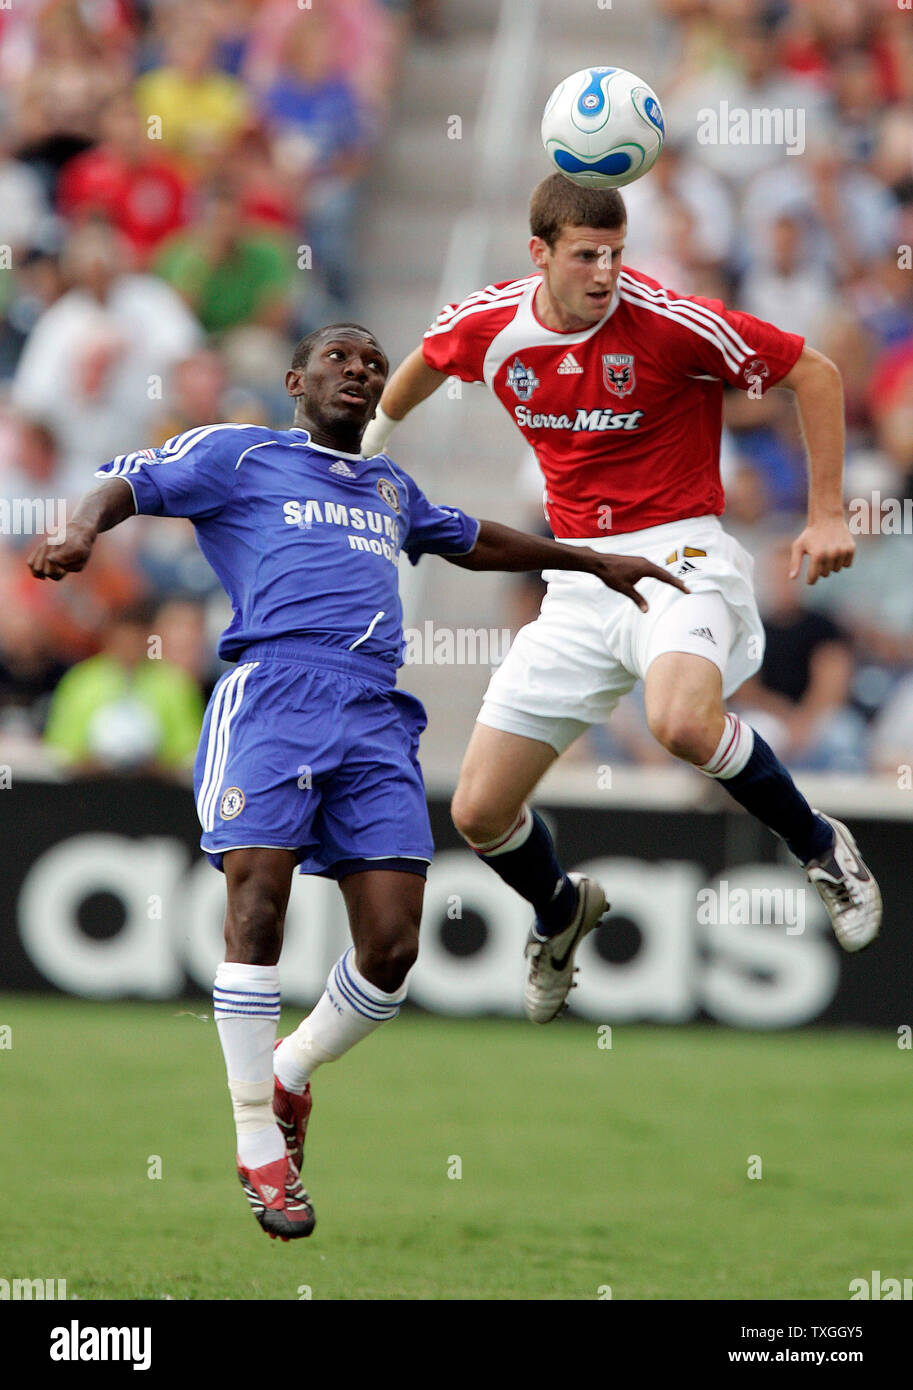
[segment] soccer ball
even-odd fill
[[[651,169],[662,149],[665,132],[662,111],[654,91],[633,73],[614,67],[591,67],[576,72],[559,83],[550,96],[542,117],[541,134],[544,148],[558,170],[573,183],[586,188],[619,187],[635,181]]]

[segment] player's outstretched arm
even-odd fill
[[[367,458],[383,451],[390,434],[406,415],[435,391],[447,378],[447,374],[428,367],[419,345],[399,366],[387,382],[375,415],[366,428],[362,441],[362,450]]]
[[[98,534],[112,528],[136,512],[133,490],[124,479],[115,478],[104,483],[80,500],[72,516],[67,518],[63,542],[53,542],[46,537],[39,541],[27,558],[27,563],[35,578],[59,581],[66,573],[82,570],[86,565]]]
[[[518,531],[495,522],[482,519],[475,547],[464,555],[443,556],[452,563],[469,570],[536,571],[543,569],[561,569],[594,574],[608,587],[627,596],[645,613],[648,609],[647,602],[633,586],[641,579],[651,578],[675,587],[685,593],[689,592],[685,584],[666,570],[643,557],[601,554],[587,547],[570,546]]]
[[[806,526],[793,544],[789,578],[798,577],[804,554],[809,556],[807,584],[814,582],[852,564],[855,544],[845,520],[843,502],[844,418],[843,388],[839,370],[825,355],[806,346],[791,370],[776,384],[794,391],[808,456],[808,516]]]

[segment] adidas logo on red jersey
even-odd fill
[[[557,370],[557,374],[582,374],[584,370],[578,363],[574,357],[572,352],[569,351],[558,365]]]

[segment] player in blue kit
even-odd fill
[[[103,483],[79,503],[60,544],[43,538],[27,559],[35,577],[56,579],[85,567],[97,536],[135,514],[190,517],[199,545],[232,602],[233,618],[219,641],[219,655],[237,664],[219,680],[206,711],[194,776],[202,848],[227,879],[226,956],[215,975],[214,1007],[236,1122],[238,1175],[257,1220],[270,1235],[290,1239],[311,1234],[314,1209],[299,1177],[315,1067],[338,1057],[399,1010],[416,954],[425,875],[433,848],[417,750],[426,715],[419,701],[394,686],[403,646],[397,562],[402,549],[414,564],[426,552],[468,569],[536,570],[553,567],[590,573],[647,609],[633,584],[647,576],[684,590],[683,582],[648,560],[564,546],[433,504],[386,454],[363,457],[360,440],[382,394],[388,361],[373,335],[358,325],[337,323],[299,342],[285,384],[296,403],[293,427],[282,432],[245,424],[215,424],[190,430],[159,447],[120,456],[97,471]],[[348,912],[353,944],[334,966],[321,999],[294,1034],[276,1043],[280,998],[278,966],[286,908],[295,868],[338,880]]]

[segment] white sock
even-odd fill
[[[330,974],[325,991],[311,1012],[295,1032],[283,1041],[273,1055],[274,1072],[286,1090],[301,1094],[315,1068],[323,1062],[337,1059],[384,1022],[395,1017],[407,993],[406,982],[393,994],[386,993],[365,979],[355,967],[355,950],[352,946],[336,964]]]
[[[476,844],[466,841],[475,852],[487,858],[493,858],[513,851],[521,847],[529,838],[533,828],[533,817],[528,806],[525,802],[516,820],[508,831],[490,842]]]
[[[247,1168],[259,1167],[284,1157],[286,1153],[285,1140],[274,1119],[272,1109],[273,1076],[272,1059],[280,1008],[278,967],[223,962],[217,969],[213,992],[214,1014],[224,1055],[236,1126],[238,1157]]]
[[[724,729],[718,745],[712,757],[697,769],[711,777],[725,781],[736,776],[744,769],[751,757],[754,746],[754,733],[751,726],[742,723],[738,716],[732,713],[726,713],[724,720]]]

